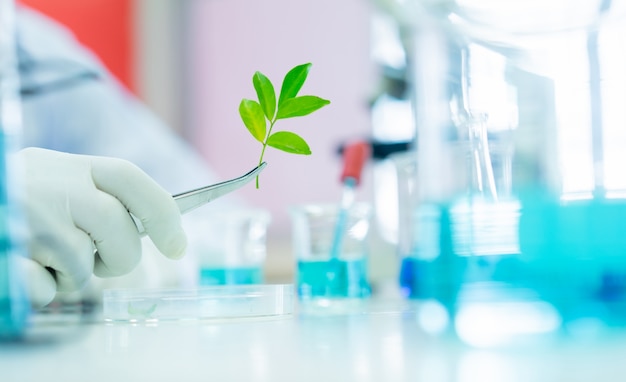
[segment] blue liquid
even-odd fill
[[[361,298],[368,297],[371,293],[367,278],[367,263],[365,259],[352,260],[336,259],[329,259],[320,261],[299,261],[297,265],[297,281],[298,293],[301,299],[320,298]]]
[[[21,285],[21,280],[10,260],[12,254],[8,253],[8,249],[4,244],[0,250],[0,341],[8,339],[10,340],[21,337],[26,327],[28,318],[30,311],[30,303],[27,299]]]
[[[449,205],[428,206],[437,213],[426,214],[426,221],[421,222],[427,229],[422,231],[420,246],[403,260],[399,282],[403,292],[409,298],[437,300],[453,314],[460,304],[469,301],[492,302],[498,300],[510,301],[524,299],[546,301],[556,308],[564,323],[583,318],[599,319],[607,325],[626,325],[626,200],[585,200],[561,202],[535,196],[520,203],[514,233],[514,242],[504,245],[501,234],[492,236],[466,215],[456,213]],[[500,224],[495,221],[494,228]],[[512,217],[504,214],[505,219]]]
[[[526,209],[520,220],[520,245],[526,266],[525,270],[531,286],[541,298],[552,303],[559,311],[566,321],[587,317],[601,318],[606,324],[619,325],[626,323],[626,200],[614,200],[606,199],[569,202],[561,205],[543,202],[528,203]]]
[[[9,203],[7,184],[5,157],[3,153],[0,157],[0,228],[0,274],[0,340],[13,340],[22,336],[27,326],[27,321],[30,314],[30,302],[27,297],[24,279],[14,264],[16,256],[20,256],[26,253],[23,243],[19,238],[12,236],[7,228],[21,223],[19,211]],[[6,148],[4,137],[0,132],[0,149],[5,150]]]
[[[259,284],[263,282],[263,270],[259,267],[241,267],[237,268],[202,268],[200,272],[200,285],[221,285],[244,284]]]
[[[402,295],[407,298],[419,298],[418,284],[420,277],[420,261],[417,259],[409,256],[403,258],[400,265],[399,282]]]

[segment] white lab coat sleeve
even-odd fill
[[[151,111],[109,74],[96,57],[78,43],[68,31],[44,16],[27,9],[21,9],[18,13],[18,40],[22,87],[25,91],[22,98],[23,118],[23,146],[35,146],[73,153],[119,157],[132,161],[158,181],[161,185],[173,193],[204,185],[218,179],[194,149],[176,133],[162,123]]]

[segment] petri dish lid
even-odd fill
[[[103,314],[105,321],[125,321],[130,322],[153,321],[225,319],[274,317],[292,315],[294,306],[294,289],[292,284],[265,284],[263,285],[239,285],[207,286],[190,289],[108,289],[103,291]]]

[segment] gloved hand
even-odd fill
[[[183,257],[186,248],[187,240],[181,224],[180,213],[172,197],[151,178],[136,166],[125,160],[111,158],[70,154],[36,148],[28,148],[17,153],[16,158],[23,171],[22,181],[24,189],[19,198],[26,215],[29,230],[28,245],[29,259],[23,259],[22,263],[31,300],[36,307],[48,304],[58,292],[68,292],[77,290],[84,286],[93,274],[100,277],[112,277],[128,273],[139,263],[141,255],[141,240],[128,210],[140,220],[152,241],[162,254],[173,259]]]

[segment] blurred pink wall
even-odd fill
[[[331,104],[309,116],[277,122],[274,131],[288,129],[297,133],[307,140],[313,152],[312,156],[296,156],[269,148],[264,156],[269,165],[261,175],[259,191],[252,186],[238,192],[255,206],[269,208],[273,217],[269,235],[284,236],[290,232],[289,207],[300,203],[338,201],[340,196],[339,176],[341,163],[335,153],[337,145],[345,140],[369,135],[370,129],[367,99],[373,89],[374,73],[369,54],[369,2],[365,0],[318,0],[314,1],[292,0],[199,0],[190,2],[188,29],[189,71],[187,75],[191,92],[188,107],[190,139],[224,179],[239,175],[257,165],[262,145],[254,140],[241,121],[237,110],[242,97],[256,99],[251,76],[258,70],[268,76],[278,91],[285,73],[295,65],[310,62],[314,65],[300,94],[313,94],[330,100]],[[371,200],[370,177],[366,169],[364,184],[357,197],[361,200]]]

